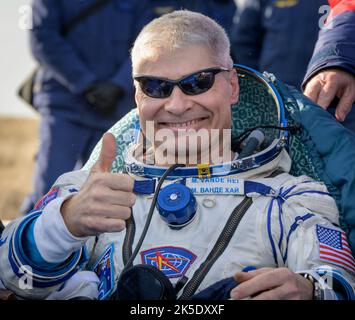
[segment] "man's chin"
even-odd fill
[[[200,151],[201,149],[196,146],[189,146],[188,137],[181,137],[181,136],[174,139],[169,139],[155,148],[155,154],[156,162],[163,163],[166,165],[172,165],[176,163],[184,164],[189,165],[187,164],[196,165],[200,156]]]
[[[167,165],[171,165],[178,163],[189,165],[206,164],[218,164],[226,161],[230,161],[231,157],[229,147],[229,152],[223,152],[223,159],[221,159],[220,154],[221,147],[218,143],[218,139],[213,140],[213,145],[211,145],[210,137],[207,134],[206,137],[199,137],[188,135],[184,136],[180,135],[166,139],[155,148],[155,155],[157,162]]]

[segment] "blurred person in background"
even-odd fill
[[[307,66],[312,54],[319,30],[319,22],[321,15],[319,12],[320,7],[327,4],[327,0],[235,0],[238,9],[234,18],[234,25],[231,34],[232,54],[238,58],[236,62],[250,67],[260,71],[267,71],[272,73],[282,81],[294,86],[300,88]]]
[[[131,66],[128,54],[132,41],[147,21],[142,20],[140,13],[144,6],[143,1],[126,1],[122,0],[102,1],[95,0],[81,1],[49,0],[33,0],[32,6],[33,18],[33,28],[30,33],[30,46],[33,55],[40,65],[34,85],[34,105],[41,117],[39,136],[40,141],[33,181],[33,192],[25,200],[21,209],[22,213],[27,213],[55,180],[58,175],[84,163],[96,143],[107,129],[134,107],[133,88],[130,80]],[[84,18],[64,36],[65,30],[75,19],[90,6],[99,2],[104,3]]]
[[[41,68],[37,75],[35,86],[34,104],[41,116],[39,139],[40,143],[33,181],[33,192],[25,199],[21,209],[22,214],[29,212],[38,200],[50,187],[59,175],[79,167],[86,161],[96,143],[109,128],[135,106],[129,52],[133,40],[144,25],[154,18],[177,9],[184,8],[201,12],[217,20],[226,30],[230,30],[235,9],[234,0],[183,1],[137,0],[128,1],[120,0],[100,0],[76,1],[54,0],[33,0],[33,29],[30,34],[31,51]],[[63,30],[86,9],[96,3],[101,3],[63,37]]]
[[[150,0],[152,11],[154,18],[166,13],[169,13],[175,10],[183,9],[187,9],[191,11],[199,12],[208,16],[212,18],[218,22],[226,31],[229,36],[233,25],[233,18],[236,11],[236,5],[234,0]]]
[[[318,40],[303,83],[304,94],[329,111],[349,129],[355,132],[355,110],[354,106],[355,96],[355,0],[333,0],[328,2],[332,8],[325,27],[321,29]]]

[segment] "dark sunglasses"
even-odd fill
[[[152,76],[138,76],[133,78],[138,81],[143,92],[148,96],[154,98],[166,98],[170,96],[176,84],[186,95],[197,95],[203,93],[207,91],[213,86],[215,79],[215,75],[221,72],[230,70],[223,68],[218,67],[214,68],[210,68],[198,71],[191,74],[183,77],[177,80],[170,80],[165,78],[161,78]]]

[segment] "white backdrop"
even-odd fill
[[[36,117],[36,114],[23,102],[17,98],[16,93],[17,87],[21,82],[31,71],[35,65],[35,63],[31,56],[28,44],[28,31],[21,28],[26,20],[24,16],[24,9],[26,12],[26,6],[30,5],[30,0],[0,0],[0,78],[0,116]]]

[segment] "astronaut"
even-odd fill
[[[126,173],[111,173],[111,166],[116,157],[116,139],[110,132],[104,135],[100,155],[92,169],[63,174],[30,214],[14,221],[6,227],[1,236],[0,256],[1,266],[0,273],[1,285],[24,298],[49,299],[69,299],[82,296],[93,299],[108,299],[116,296],[117,283],[137,266],[159,271],[174,289],[178,299],[189,299],[197,296],[215,300],[218,286],[229,289],[222,299],[353,299],[355,264],[344,233],[339,227],[339,212],[325,185],[306,176],[294,177],[289,174],[291,160],[285,149],[283,133],[265,148],[245,150],[233,151],[230,140],[231,105],[237,103],[239,92],[237,77],[230,55],[230,44],[225,32],[215,21],[201,14],[188,11],[175,11],[152,21],[139,33],[132,50],[132,62],[142,137],[128,149],[126,156]],[[136,287],[143,291],[138,297],[152,297],[153,288],[133,276],[137,280]]]

